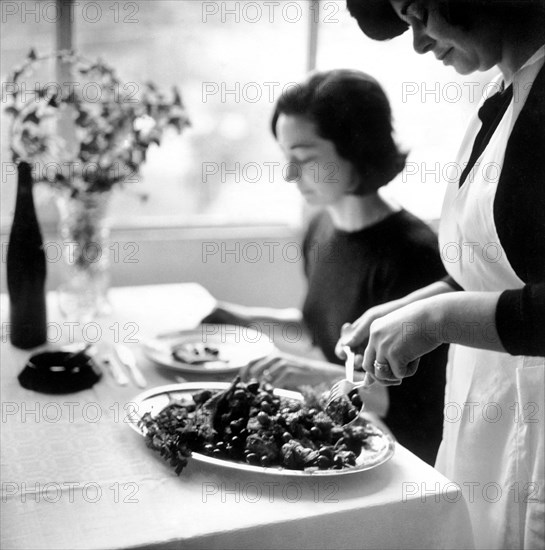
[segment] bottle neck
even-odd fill
[[[16,208],[20,199],[26,201],[30,201],[33,205],[33,199],[32,192],[33,184],[32,177],[31,168],[29,164],[25,162],[21,162],[18,166],[18,178],[17,191]]]
[[[11,233],[10,240],[28,240],[28,246],[41,244],[42,240],[40,228],[35,209],[33,197],[33,182],[30,164],[22,161],[18,166],[18,180],[17,195]]]

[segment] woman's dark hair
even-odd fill
[[[437,8],[446,21],[453,25],[468,29],[479,28],[481,24],[487,24],[492,20],[501,21],[510,25],[518,25],[522,30],[528,22],[543,20],[545,16],[545,0],[430,0],[429,5]],[[347,6],[350,13],[357,21],[362,31],[371,38],[377,40],[384,40],[393,38],[405,32],[410,26],[399,18],[390,4],[389,0],[347,0]]]
[[[495,19],[508,24],[522,25],[535,18],[543,18],[545,2],[541,0],[435,0],[439,11],[446,21],[452,25],[469,30],[481,28],[481,25]]]
[[[333,143],[339,155],[353,164],[360,176],[361,182],[357,189],[351,190],[352,194],[363,195],[373,192],[390,181],[403,170],[407,156],[399,150],[392,136],[393,131],[390,106],[384,91],[375,79],[359,70],[338,69],[326,72],[314,73],[304,82],[285,91],[277,102],[272,119],[272,132],[277,138],[277,121],[281,114],[304,117],[314,123],[319,136]]]

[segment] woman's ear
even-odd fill
[[[356,168],[354,164],[351,164],[350,180],[350,184],[346,188],[345,194],[350,195],[359,195],[363,194],[362,191],[364,182],[361,174]]]

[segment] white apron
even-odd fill
[[[450,349],[447,378],[443,440],[438,453],[436,468],[448,478],[458,484],[469,506],[476,547],[483,549],[545,549],[545,469],[544,458],[545,358],[518,356],[454,345]],[[467,291],[501,291],[525,286],[511,266],[500,243],[493,216],[493,204],[508,137],[528,94],[529,86],[542,65],[544,52],[542,47],[514,77],[514,98],[486,148],[460,189],[457,178],[450,178],[442,212],[439,239],[445,266],[450,275]],[[480,122],[476,116],[470,124],[459,154],[459,163],[467,162]]]

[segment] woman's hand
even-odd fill
[[[343,345],[349,345],[356,353],[356,363],[361,365],[361,355],[369,339],[371,324],[376,320],[402,307],[402,303],[398,300],[394,300],[368,309],[366,312],[353,323],[345,323],[341,330],[341,337],[336,345],[335,351],[337,356],[342,359],[346,359],[346,355],[343,349]],[[358,351],[361,353],[358,362]]]
[[[203,323],[218,324],[237,325],[248,326],[251,321],[246,316],[242,315],[238,312],[233,311],[228,304],[223,304],[219,303],[215,309],[200,322]]]
[[[369,330],[370,334],[368,344],[363,356],[361,366],[367,372],[379,383],[385,385],[395,385],[400,383],[403,378],[414,375],[418,367],[420,357],[428,353],[439,346],[442,342],[439,337],[440,331],[434,330],[441,326],[437,313],[439,308],[430,308],[429,300],[421,300],[398,309],[373,321]],[[350,346],[351,338],[344,338]]]
[[[241,377],[245,382],[251,378],[267,381],[276,387],[295,390],[304,385],[332,384],[344,377],[344,370],[337,365],[324,362],[301,359],[287,354],[280,353],[274,356],[261,359],[251,363],[241,371]]]

